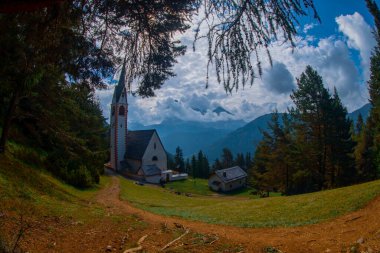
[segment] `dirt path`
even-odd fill
[[[109,207],[111,212],[118,214],[136,215],[149,224],[149,228],[156,229],[163,224],[171,224],[178,223],[194,232],[205,234],[215,234],[220,238],[219,241],[223,241],[232,244],[242,246],[243,252],[262,252],[263,248],[270,246],[279,249],[283,252],[347,252],[343,249],[357,247],[358,251],[351,252],[380,252],[380,197],[378,197],[362,209],[330,221],[324,222],[317,224],[291,228],[263,228],[255,229],[209,224],[172,217],[168,217],[154,214],[134,207],[129,203],[119,199],[120,188],[119,183],[119,178],[114,176],[112,179],[112,185],[104,189],[97,195],[96,200],[100,203]],[[151,246],[154,246],[154,242],[151,242]]]

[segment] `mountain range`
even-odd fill
[[[230,149],[235,156],[238,153],[254,152],[257,145],[262,138],[262,130],[267,130],[267,125],[272,116],[272,112],[261,116],[247,123],[242,120],[231,120],[211,122],[186,121],[176,118],[166,119],[159,124],[144,126],[140,124],[131,123],[129,127],[132,130],[156,129],[159,134],[165,148],[168,152],[174,154],[177,146],[180,146],[185,157],[189,157],[201,150],[205,153],[211,163],[220,156],[224,147]],[[362,114],[364,121],[368,116],[371,107],[368,103],[362,107],[348,114],[349,118],[356,122],[358,115]],[[221,107],[214,110],[215,113],[225,113],[229,114],[229,112]]]

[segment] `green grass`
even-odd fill
[[[100,217],[104,214],[104,210],[97,206],[89,206],[88,204],[95,195],[98,190],[108,185],[111,181],[111,177],[102,176],[100,180],[100,184],[91,188],[82,190],[68,185],[52,176],[47,172],[37,166],[33,166],[24,163],[17,159],[12,154],[9,153],[0,155],[0,209],[6,209],[13,210],[17,212],[36,212],[40,215],[71,216],[84,221],[96,217]],[[11,147],[12,151],[21,148],[17,147]]]
[[[187,197],[183,195],[177,195],[162,188],[147,185],[143,186],[135,185],[132,181],[121,179],[121,198],[129,201],[134,205],[139,208],[163,215],[174,216],[211,223],[222,224],[244,227],[262,227],[295,226],[321,222],[358,209],[380,194],[380,180],[353,186],[313,193],[294,196],[283,196],[259,199],[241,198],[234,199],[222,197],[200,196]]]
[[[225,193],[217,193],[209,189],[208,184],[208,180],[206,179],[195,178],[190,178],[186,180],[176,181],[170,182],[166,184],[166,189],[170,191],[178,192],[183,193],[190,193],[192,194],[208,196],[217,194],[220,195],[239,197],[260,198],[256,195],[252,195],[250,194],[253,189],[249,188],[243,188],[235,190],[231,192]],[[271,192],[270,195],[271,197],[275,196],[279,196],[282,194],[278,193]]]
[[[186,179],[188,180],[175,181],[167,183],[166,186],[167,189],[183,193],[189,193],[201,195],[211,195],[216,193],[212,191],[211,191],[208,186],[208,180],[205,179],[193,178]]]

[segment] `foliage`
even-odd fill
[[[208,160],[201,150],[200,149],[197,156],[193,155],[190,162],[186,165],[187,169],[187,172],[194,178],[203,178],[207,179],[209,176],[210,172],[210,168]]]
[[[263,131],[264,137],[256,151],[253,170],[250,175],[255,178],[251,181],[257,188],[278,190],[286,194],[315,191],[353,183],[356,179],[356,174],[353,157],[354,143],[351,134],[352,121],[347,118],[347,110],[342,104],[336,90],[332,96],[324,86],[322,79],[315,70],[308,66],[305,71],[297,81],[298,87],[291,96],[296,107],[290,108],[290,116],[284,115],[280,125],[278,112],[273,113],[272,120],[268,125],[269,131]]]
[[[222,148],[222,153],[220,159],[215,160],[213,165],[212,166],[212,171],[228,168],[235,166],[240,166],[243,170],[248,171],[249,168],[251,168],[252,164],[251,154],[248,152],[244,155],[243,153],[237,153],[235,159],[231,150],[227,148]]]
[[[355,151],[357,164],[357,168],[360,172],[361,180],[371,180],[380,177],[380,168],[379,164],[380,158],[380,11],[375,1],[370,0],[366,0],[367,6],[370,12],[374,18],[375,24],[374,36],[377,44],[373,50],[370,61],[370,80],[368,81],[368,85],[371,107],[370,113],[365,126],[358,140],[358,146]]]
[[[183,152],[181,148],[179,146],[176,148],[176,152],[174,156],[174,161],[176,170],[178,170],[180,172],[184,172],[185,170],[185,164],[183,156]]]
[[[223,84],[226,91],[231,92],[238,89],[240,85],[252,84],[256,76],[255,69],[252,59],[256,59],[256,64],[260,77],[262,73],[261,62],[259,55],[259,51],[266,51],[271,62],[271,60],[268,48],[274,40],[280,40],[284,42],[290,42],[293,47],[296,33],[297,16],[308,16],[308,10],[312,10],[315,19],[319,19],[312,0],[251,1],[247,0],[242,1],[204,0],[203,5],[205,16],[198,25],[196,40],[200,38],[206,37],[209,45],[208,50],[209,65],[214,63],[218,82]],[[207,26],[206,30],[203,34],[201,30],[202,25]]]

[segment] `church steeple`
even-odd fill
[[[126,88],[125,84],[126,72],[126,62],[124,61],[121,72],[117,86],[116,85],[115,90],[114,92],[112,101],[113,103],[117,103],[120,99],[120,98],[123,93],[124,92],[126,96]]]
[[[114,170],[118,171],[123,168],[121,163],[124,159],[125,154],[126,150],[126,143],[128,130],[127,129],[128,110],[127,95],[127,91],[125,83],[126,73],[126,65],[125,61],[124,61],[118,83],[114,91],[111,107],[111,115],[110,119],[111,127],[110,154],[111,158],[111,165]]]

